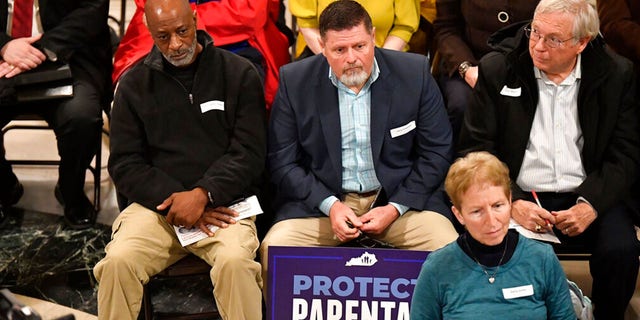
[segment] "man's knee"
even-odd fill
[[[60,104],[55,112],[54,119],[62,131],[61,134],[64,134],[78,132],[93,132],[101,128],[103,124],[102,115],[102,108],[98,100],[91,98],[83,97],[79,96]]]
[[[238,249],[234,250],[217,251],[215,257],[214,268],[211,269],[210,274],[214,283],[218,280],[223,279],[229,280],[234,279],[238,280],[242,279],[246,280],[255,278],[257,282],[261,275],[261,265],[251,256],[243,253],[239,253],[242,249]]]
[[[77,133],[81,133],[89,135],[94,135],[102,129],[103,122],[102,118],[94,115],[84,114],[77,114],[70,118],[67,126],[68,132],[73,134]]]
[[[450,115],[461,116],[464,112],[469,102],[472,92],[472,90],[463,79],[454,78],[449,80],[444,83],[443,89],[443,93],[445,100],[446,107]]]
[[[216,267],[227,267],[234,268],[240,266],[246,266],[248,262],[252,262],[255,261],[255,254],[249,250],[245,248],[233,247],[227,248],[221,248],[216,250],[215,257],[215,263]]]
[[[135,277],[139,279],[142,283],[146,283],[150,277],[144,272],[144,266],[134,259],[131,259],[132,253],[126,250],[110,250],[104,258],[96,264],[93,271],[97,281],[100,282],[103,278],[107,276],[115,281],[120,278],[128,278]]]
[[[275,224],[270,228],[265,236],[261,242],[260,247],[260,252],[267,250],[269,246],[287,245],[289,241],[286,240],[290,237],[288,230],[289,230],[287,224],[292,221],[281,221]]]
[[[295,235],[292,234],[290,225],[295,221],[291,220],[284,220],[273,225],[267,233],[261,242],[259,249],[260,261],[265,272],[268,265],[268,251],[271,246],[303,246],[308,245],[298,238],[299,241],[294,241]]]

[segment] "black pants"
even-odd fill
[[[594,314],[596,319],[624,319],[624,314],[628,304],[635,290],[638,273],[640,246],[636,236],[633,219],[627,207],[621,203],[606,212],[598,212],[598,217],[581,235],[574,237],[569,237],[556,230],[556,232],[562,243],[553,247],[558,253],[569,248],[581,247],[591,253],[590,264],[590,271],[593,279],[592,294],[592,300],[594,304]],[[542,207],[550,211],[565,210],[576,204],[577,195],[568,193],[538,193]]]
[[[0,115],[0,127],[4,127],[11,119],[21,114],[37,114],[43,117],[54,130],[57,140],[58,153],[61,159],[58,182],[66,205],[79,205],[83,202],[86,170],[97,150],[97,143],[101,133],[102,123],[102,107],[99,92],[90,84],[84,81],[74,80],[74,97],[69,99],[52,100],[27,105],[3,106]],[[5,157],[4,140],[0,134],[0,196],[6,194],[7,190],[13,186],[17,179]],[[32,148],[26,144],[23,148]]]
[[[452,127],[453,139],[454,146],[457,145],[461,129],[463,124],[464,114],[467,107],[470,103],[472,98],[473,89],[456,72],[451,78],[446,74],[441,74],[438,78],[438,84],[441,90],[444,101],[447,111],[450,123]]]

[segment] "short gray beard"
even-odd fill
[[[195,38],[191,46],[178,53],[179,54],[183,53],[185,50],[187,54],[184,58],[177,60],[172,58],[166,54],[162,53],[164,57],[168,62],[177,67],[181,67],[189,65],[192,61],[196,51],[197,41]]]
[[[369,75],[364,71],[355,71],[350,74],[344,73],[340,76],[340,80],[345,86],[350,87],[359,87],[365,84],[369,77]]]

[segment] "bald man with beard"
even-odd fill
[[[258,72],[250,62],[231,53],[215,47],[209,34],[196,30],[196,17],[186,0],[148,0],[145,7],[145,20],[155,44],[150,53],[122,77],[116,90],[111,123],[111,147],[109,170],[119,193],[127,199],[126,207],[114,222],[112,241],[106,246],[106,256],[95,266],[94,273],[100,284],[98,294],[98,319],[136,319],[140,310],[144,284],[154,275],[191,253],[205,260],[212,268],[210,274],[217,306],[223,319],[261,319],[261,286],[260,265],[254,260],[258,246],[254,219],[236,219],[238,213],[226,207],[235,200],[257,193],[265,163],[266,145],[265,105],[263,90]],[[176,236],[173,226],[199,229],[208,234],[207,238],[183,247]],[[215,234],[208,229],[209,224],[219,227]]]

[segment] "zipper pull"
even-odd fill
[[[189,99],[191,104],[193,104],[193,96],[190,92],[189,94]]]

